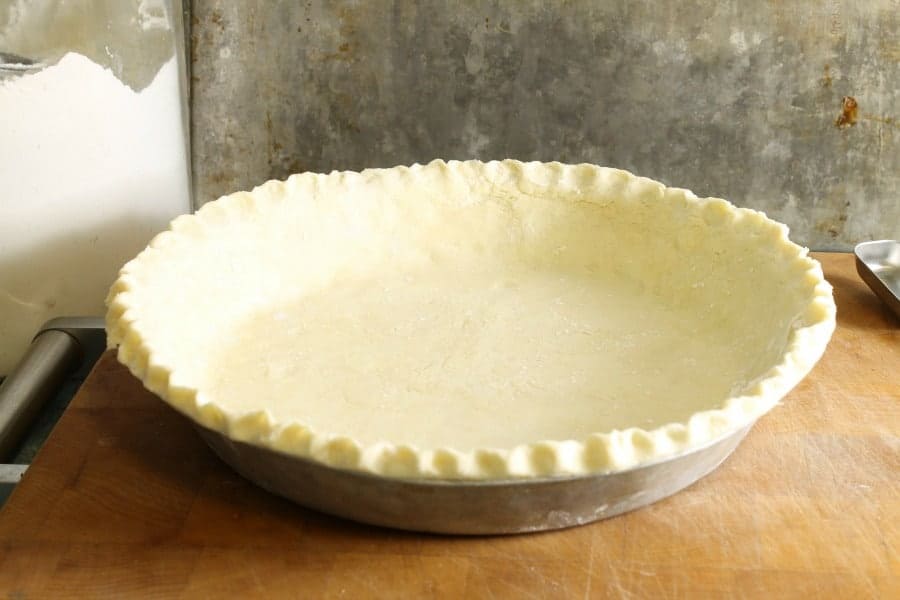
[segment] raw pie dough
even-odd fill
[[[122,361],[158,395],[200,423],[232,437],[338,467],[408,478],[506,478],[567,475],[625,469],[690,449],[747,425],[769,409],[809,371],[824,349],[834,327],[834,303],[818,264],[787,239],[786,228],[757,213],[612,169],[554,163],[432,161],[429,165],[346,173],[298,175],[205,205],[196,215],[181,217],[123,269],[109,296],[108,334]]]

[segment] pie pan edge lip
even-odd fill
[[[777,404],[812,368],[822,355],[835,327],[835,307],[831,286],[824,278],[820,264],[808,255],[808,250],[788,240],[787,227],[754,210],[739,208],[718,198],[698,198],[687,190],[668,188],[657,182],[621,170],[584,164],[526,163],[509,159],[502,161],[433,161],[425,165],[366,170],[360,173],[379,171],[469,168],[478,171],[501,168],[520,174],[523,168],[546,168],[561,173],[577,168],[595,169],[598,174],[612,174],[628,183],[620,188],[624,201],[641,198],[649,184],[665,190],[682,191],[690,203],[715,203],[725,217],[749,219],[779,227],[773,243],[778,244],[791,262],[796,262],[814,285],[811,298],[789,333],[785,351],[778,363],[766,371],[743,395],[728,397],[720,407],[695,413],[685,422],[665,424],[649,431],[638,427],[589,434],[584,440],[537,441],[508,448],[481,448],[469,451],[441,448],[423,450],[407,444],[380,443],[364,445],[347,436],[315,431],[301,423],[278,424],[265,409],[236,414],[211,401],[195,388],[179,382],[177,369],[160,362],[153,347],[140,332],[140,304],[133,293],[138,287],[132,272],[140,266],[146,252],[164,246],[180,234],[174,224],[189,220],[202,221],[214,211],[247,211],[248,193],[239,192],[209,203],[192,215],[179,216],[168,230],[155,237],[144,251],[123,267],[108,294],[106,324],[109,349],[117,349],[117,358],[145,387],[189,418],[232,439],[318,462],[330,467],[365,472],[377,476],[411,480],[512,480],[583,476],[623,471],[678,455],[704,445],[752,423]],[[561,190],[569,180],[561,175],[553,180]],[[334,172],[325,177],[339,177],[356,172]],[[323,175],[305,174],[296,177]]]

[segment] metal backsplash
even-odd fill
[[[299,171],[326,171],[425,162],[431,159],[506,158],[587,162],[619,167],[706,195],[722,196],[742,206],[760,209],[791,226],[793,240],[815,249],[848,249],[861,239],[900,238],[900,0],[782,2],[614,0],[453,2],[442,1],[296,2],[194,0],[192,6],[192,119],[194,192],[197,203]]]

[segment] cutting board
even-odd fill
[[[507,537],[448,537],[401,532],[360,525],[312,512],[262,491],[233,473],[205,447],[187,421],[152,396],[107,353],[99,362],[0,514],[0,595],[16,598],[157,596],[162,597],[325,597],[750,598],[900,598],[900,324],[856,277],[851,254],[819,254],[838,303],[838,328],[826,353],[811,375],[756,425],[736,452],[714,473],[675,496],[629,514],[569,530]]]

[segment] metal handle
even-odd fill
[[[86,358],[98,355],[106,345],[103,319],[91,317],[70,317],[54,319],[46,323],[37,334],[25,355],[0,385],[0,462],[7,460],[21,441],[25,433],[47,400],[55,395],[61,385],[82,363]]]

